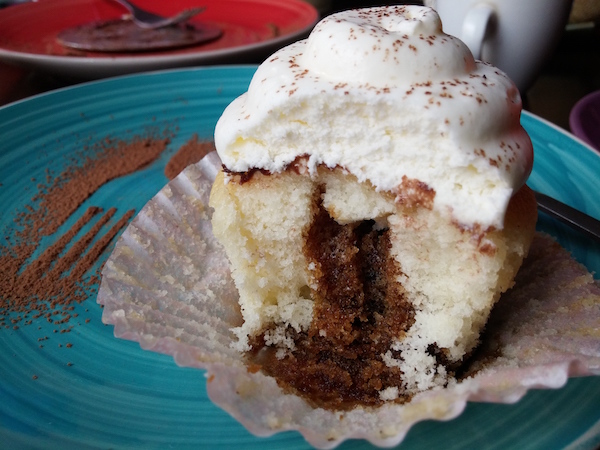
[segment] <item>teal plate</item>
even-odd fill
[[[299,449],[309,447],[300,435],[291,431],[268,438],[256,438],[207,399],[203,371],[178,367],[171,357],[141,350],[137,343],[113,338],[113,327],[103,325],[94,289],[90,289],[88,299],[76,305],[70,333],[53,333],[54,326],[41,319],[15,329],[11,326],[0,328],[0,448],[114,449],[197,448]],[[71,223],[91,204],[105,208],[116,206],[120,212],[132,209],[138,210],[168,182],[163,170],[171,155],[196,133],[200,139],[211,139],[217,118],[231,100],[246,90],[255,67],[234,67],[212,67],[151,73],[93,82],[45,94],[0,108],[0,227],[9,238],[15,231],[14,219],[30,202],[38,181],[46,178],[46,168],[58,174],[71,158],[80,158],[84,149],[108,136],[125,140],[153,129],[169,129],[173,135],[171,143],[159,159],[136,173],[113,180],[98,190],[71,218]],[[446,422],[425,421],[413,427],[400,447],[404,449],[461,448],[494,449],[592,449],[600,445],[600,378],[571,379],[563,389],[548,391],[531,391],[516,405],[470,403],[459,418]],[[600,155],[560,129],[528,113],[521,120],[533,139],[536,155],[530,186],[600,218]],[[600,274],[600,244],[590,242],[548,217],[540,216],[539,227],[557,237],[590,270]],[[339,448],[348,449],[372,448],[363,441],[348,441]],[[103,253],[94,270],[108,258],[110,247]]]

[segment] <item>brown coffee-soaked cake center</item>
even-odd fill
[[[304,252],[308,263],[317,267],[313,272],[316,287],[311,294],[315,303],[312,322],[308,332],[296,333],[290,330],[295,342],[295,349],[278,360],[276,348],[265,345],[264,333],[252,340],[251,362],[260,366],[265,373],[276,378],[281,387],[295,391],[317,406],[338,409],[349,409],[357,405],[374,406],[381,404],[380,391],[389,387],[400,387],[398,401],[408,401],[408,395],[402,393],[403,375],[399,367],[388,367],[381,358],[414,322],[414,310],[403,294],[403,288],[396,280],[400,272],[399,266],[390,255],[389,229],[377,229],[373,220],[344,225],[338,224],[323,207],[319,199],[317,212],[306,234]]]

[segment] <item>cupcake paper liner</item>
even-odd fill
[[[97,302],[104,305],[103,322],[114,325],[115,337],[137,341],[143,349],[171,355],[178,365],[206,370],[208,394],[213,402],[228,412],[256,436],[268,436],[281,431],[298,430],[311,445],[320,448],[331,448],[348,439],[365,439],[380,447],[396,446],[416,422],[429,419],[449,420],[461,414],[468,401],[511,403],[518,401],[531,388],[561,388],[570,376],[600,375],[600,286],[589,273],[549,236],[537,232],[530,253],[517,277],[515,287],[503,296],[492,312],[480,347],[468,363],[465,374],[445,387],[422,392],[405,404],[388,403],[376,408],[358,408],[348,411],[334,411],[312,407],[300,397],[283,391],[272,377],[248,369],[241,354],[229,345],[237,339],[230,329],[242,324],[237,291],[230,276],[228,260],[212,233],[208,202],[211,186],[222,163],[214,151],[198,163],[187,168],[151,199],[121,236],[104,268]]]

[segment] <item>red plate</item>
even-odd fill
[[[76,51],[62,46],[56,41],[57,34],[64,29],[89,22],[118,18],[127,13],[124,8],[109,0],[39,0],[35,2],[16,5],[0,10],[0,60],[6,61],[65,75],[94,78],[148,70],[203,64],[257,62],[257,58],[265,57],[277,48],[307,35],[318,19],[318,12],[312,5],[300,0],[170,0],[137,0],[140,7],[162,15],[169,16],[193,6],[205,6],[207,10],[192,19],[192,23],[205,21],[217,24],[223,31],[222,37],[215,41],[187,48],[148,53],[124,53],[112,54]]]

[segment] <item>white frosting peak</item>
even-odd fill
[[[431,9],[398,6],[392,8],[380,9],[352,10],[325,18],[314,29],[300,58],[301,64],[317,74],[332,80],[359,83],[367,83],[373,86],[389,86],[445,78],[452,78],[471,71],[475,68],[475,62],[471,54],[461,42],[442,33],[439,16]],[[432,46],[436,46],[436,52],[430,51]]]
[[[217,150],[225,166],[231,171],[240,172],[256,167],[278,173],[299,156],[309,155],[309,169],[314,170],[318,164],[344,167],[362,181],[368,180],[378,189],[394,192],[401,184],[403,177],[420,180],[435,191],[434,208],[449,212],[457,222],[469,226],[474,225],[502,227],[505,210],[511,196],[526,180],[531,170],[533,157],[531,141],[520,124],[521,100],[516,86],[498,69],[474,60],[467,47],[459,40],[443,33],[438,15],[432,9],[416,6],[391,6],[341,12],[327,17],[316,26],[309,38],[279,50],[258,68],[247,92],[229,105],[216,125],[215,138]]]

